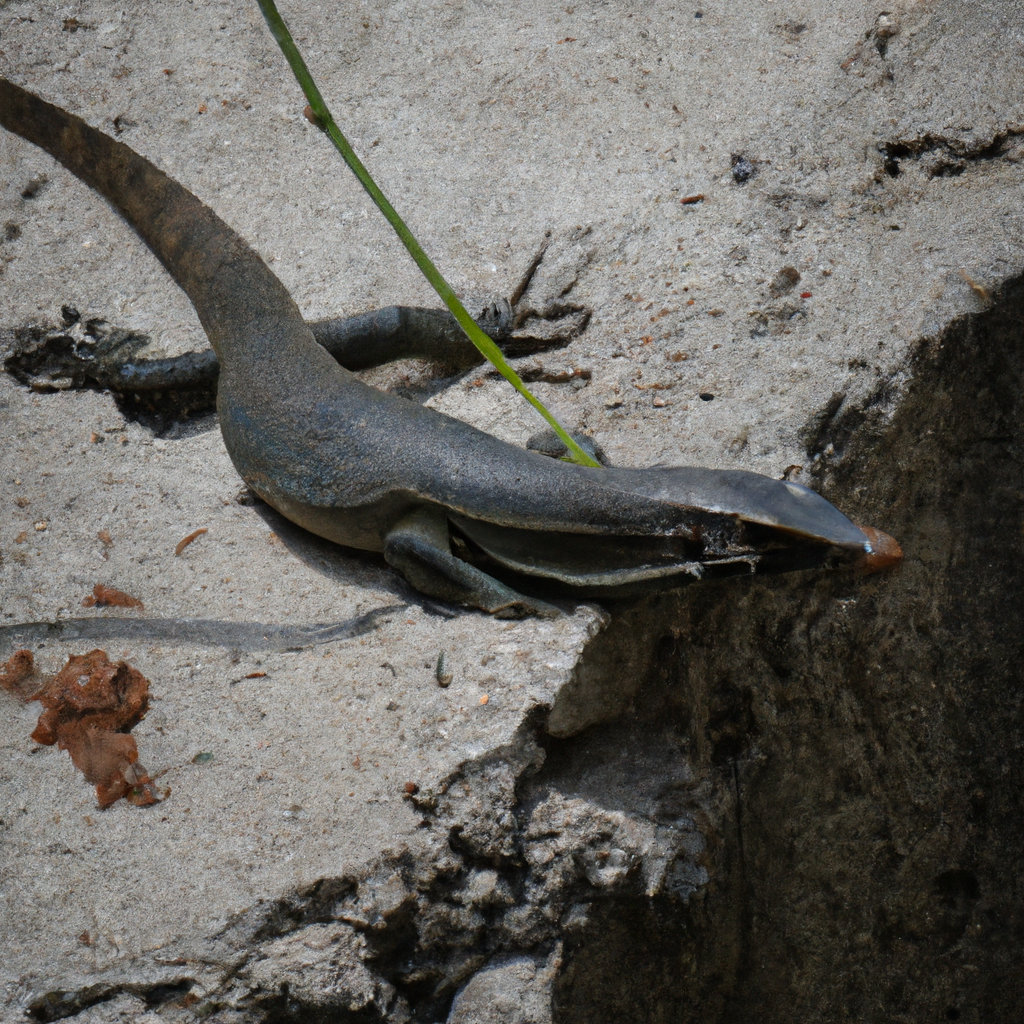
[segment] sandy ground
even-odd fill
[[[524,12],[491,2],[373,3],[340,13],[336,4],[286,4],[283,9],[339,123],[452,284],[465,295],[509,294],[549,231],[552,245],[529,292],[537,307],[568,300],[594,310],[587,330],[566,349],[522,361],[522,367],[589,372],[587,386],[538,382],[536,392],[571,426],[593,431],[616,464],[696,463],[768,473],[811,471],[803,428],[835,397],[854,405],[888,385],[896,402],[914,352],[1021,266],[1020,119],[1021,64],[977,76],[1008,45],[996,8],[905,2],[885,18],[863,2],[787,4],[555,3]],[[96,810],[93,794],[62,753],[30,743],[35,710],[10,704],[2,719],[3,967],[10,1015],[48,989],[75,990],[105,978],[159,975],[160,951],[210,937],[248,908],[332,875],[356,876],[384,851],[436,856],[404,785],[430,786],[509,740],[533,708],[551,706],[605,617],[587,605],[558,621],[506,623],[425,603],[379,560],[333,550],[236,498],[241,487],[211,417],[160,437],[121,416],[109,394],[33,394],[3,375],[0,380],[0,655],[28,645],[46,670],[95,645],[132,662],[152,680],[153,709],[136,731],[142,759],[172,793],[158,808]],[[411,262],[324,139],[302,118],[303,101],[254,4],[150,2],[143,12],[112,3],[35,0],[0,7],[0,72],[114,134],[195,191],[261,252],[310,318],[395,304],[435,304]],[[110,208],[37,149],[0,135],[0,329],[59,323],[62,304],[150,336],[154,355],[200,348],[205,341],[188,301]],[[430,399],[436,407],[521,444],[539,425],[504,385],[479,371],[456,379]],[[141,627],[99,642],[23,626],[81,618],[215,621],[245,628],[179,640]],[[268,627],[343,623],[376,612],[365,632],[337,639],[263,640]],[[83,610],[81,602],[101,582],[141,598],[142,611]],[[424,379],[417,363],[372,375],[382,385]],[[443,650],[455,681],[439,689],[433,667]],[[176,557],[175,544],[200,526],[209,530]],[[732,172],[742,157],[752,174],[743,182]]]

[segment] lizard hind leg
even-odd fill
[[[412,511],[400,519],[385,536],[384,555],[387,562],[401,573],[415,589],[431,597],[480,609],[501,618],[520,618],[530,615],[553,617],[562,613],[555,606],[520,593],[451,554],[447,517],[444,509],[423,506]]]

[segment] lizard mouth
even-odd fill
[[[900,564],[903,559],[903,551],[895,539],[881,531],[870,527],[859,527],[868,540],[863,557],[859,561],[858,566],[864,574],[869,574],[890,569]]]

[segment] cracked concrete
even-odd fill
[[[341,16],[328,4],[283,9],[340,123],[459,292],[509,293],[550,230],[552,241],[526,296],[535,309],[590,307],[594,315],[568,347],[523,360],[541,397],[622,465],[695,462],[811,481],[850,516],[897,535],[908,556],[901,576],[871,581],[818,577],[712,585],[628,608],[575,607],[559,622],[502,623],[423,602],[377,559],[333,550],[242,497],[213,419],[196,416],[156,435],[99,392],[34,393],[0,376],[0,654],[28,645],[47,670],[98,644],[151,679],[154,708],[135,731],[142,759],[172,792],[158,807],[96,809],[92,791],[58,750],[31,745],[32,708],[11,705],[2,727],[3,1019],[14,1021],[584,1021],[1005,1019],[1019,1003],[1019,767],[1020,357],[1024,79],[1020,3],[904,2],[884,12],[857,2],[724,5],[566,3],[520,13],[491,3],[362,3]],[[402,252],[314,129],[254,6],[152,2],[142,14],[108,2],[9,2],[0,9],[0,72],[117,135],[200,195],[264,255],[310,318],[432,300]],[[203,346],[195,314],[126,225],[39,150],[0,136],[0,345],[16,330],[60,326],[62,305],[148,337],[156,354]],[[478,371],[436,385],[418,363],[367,374],[522,445],[538,426],[494,378]],[[81,608],[97,581],[140,597],[144,611]],[[443,649],[453,683],[439,688],[433,669]],[[176,557],[176,543],[201,525],[209,530]]]

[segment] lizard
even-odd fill
[[[208,206],[134,150],[6,79],[0,79],[0,125],[46,151],[101,196],[130,224],[190,299],[218,361],[217,409],[223,440],[237,472],[256,494],[293,523],[340,545],[381,554],[421,594],[504,617],[561,614],[548,597],[603,598],[629,597],[706,578],[848,562],[870,572],[896,564],[903,557],[897,542],[880,531],[859,527],[811,488],[746,471],[687,467],[585,467],[510,445],[457,419],[367,385],[319,344],[288,291],[255,251]],[[368,347],[355,338],[352,351]]]

